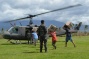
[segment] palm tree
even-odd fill
[[[2,35],[4,32],[4,28],[2,28],[1,31]]]

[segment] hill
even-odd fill
[[[47,27],[51,24],[56,25],[54,26],[60,27],[64,25],[64,23],[53,20],[45,20],[45,24]],[[11,27],[10,23],[6,23],[0,22],[0,30],[3,28],[6,30],[10,28]],[[16,23],[16,25],[20,25],[20,23],[18,22],[21,22],[22,25],[25,26],[29,24],[29,20],[24,20],[24,21],[18,21],[14,22]],[[40,25],[40,20],[33,20],[33,24]],[[15,23],[13,22],[12,22],[13,25]]]
[[[53,20],[45,20],[45,24],[47,27],[51,24],[52,24],[58,27],[62,27],[65,23]],[[0,31],[3,27],[5,31],[6,30],[10,28],[11,27],[10,23],[6,23],[0,22]],[[16,25],[19,25],[20,27],[20,23],[18,22],[21,22],[22,26],[25,26],[29,24],[29,20],[25,20],[21,21],[15,21]],[[40,23],[40,20],[33,20],[33,24],[38,25],[39,27]],[[83,24],[80,28],[80,31],[84,31],[84,26]],[[89,32],[89,29],[87,29],[87,32]],[[14,22],[11,23],[14,24]],[[89,28],[89,25],[88,26]]]

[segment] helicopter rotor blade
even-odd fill
[[[30,17],[25,17],[23,18],[15,19],[15,22],[17,20],[21,20],[29,18]]]
[[[6,21],[3,23],[13,22],[14,21],[21,20],[29,18],[30,17],[25,17],[23,18],[16,19],[14,20]]]
[[[83,6],[80,4],[76,4],[78,5],[74,5],[62,8],[57,9],[50,11],[38,14],[34,15],[30,15],[26,17],[13,20],[7,21],[6,22],[6,23],[9,22],[20,20],[23,20],[24,19],[36,17],[36,16],[48,13],[57,11],[66,9],[75,7],[79,6]]]
[[[66,9],[75,7],[79,6],[83,6],[80,4],[76,4],[78,5],[74,5],[62,8],[56,9],[51,11],[38,14],[34,15],[35,16],[36,16],[48,13],[57,11]]]

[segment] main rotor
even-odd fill
[[[45,14],[52,12],[53,12],[66,9],[75,7],[79,6],[83,6],[80,4],[76,4],[78,5],[73,5],[62,8],[57,9],[46,12],[34,15],[30,15],[30,14],[26,17],[21,18],[13,20],[7,21],[5,22],[11,22],[19,20],[28,19],[29,18],[30,19],[29,24],[29,25],[33,24],[32,19],[34,17]]]

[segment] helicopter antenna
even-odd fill
[[[10,25],[13,27],[14,26],[10,21]]]
[[[10,25],[13,27],[16,26],[16,23],[12,24],[10,21]]]
[[[16,26],[16,23],[14,23],[14,26]]]
[[[22,26],[21,22],[19,22],[21,26]]]

